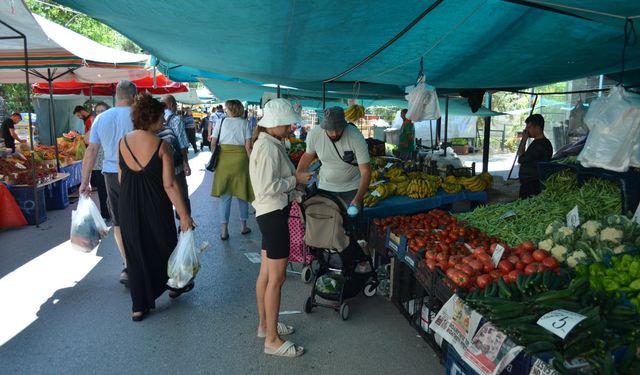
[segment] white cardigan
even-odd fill
[[[296,185],[295,168],[289,158],[283,142],[272,136],[262,131],[259,136],[254,145],[250,157],[249,170],[252,186],[254,191],[255,199],[252,204],[256,211],[256,216],[263,215],[273,211],[279,210],[287,206],[290,201],[290,193],[295,190]]]

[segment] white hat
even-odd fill
[[[271,99],[264,107],[263,112],[264,115],[257,125],[267,128],[272,128],[285,125],[289,125],[295,123],[302,122],[302,118],[295,110],[289,100],[281,98]]]

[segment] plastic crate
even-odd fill
[[[543,184],[550,176],[558,172],[565,170],[569,170],[578,176],[578,171],[580,167],[578,164],[567,164],[552,162],[539,162],[537,166],[538,169],[539,179]]]
[[[31,225],[36,225],[36,207],[34,193],[32,187],[11,187],[10,190],[27,221]],[[44,188],[37,189],[38,201],[39,224],[47,220],[45,197],[45,193]]]
[[[455,350],[452,346],[448,346],[446,365],[445,372],[446,375],[475,375],[478,373],[472,369],[460,356]]]
[[[441,303],[445,303],[455,294],[461,295],[461,297],[465,295],[465,291],[455,285],[453,281],[449,279],[445,273],[440,268],[436,268],[436,274],[434,278],[434,295]]]
[[[391,231],[391,227],[387,228],[386,247],[390,249],[399,260],[403,260],[407,250],[407,238],[403,235],[398,236]]]
[[[435,273],[430,272],[426,267],[424,261],[421,261],[416,264],[415,275],[416,279],[418,282],[426,291],[430,296],[434,296],[434,279]]]
[[[410,250],[407,250],[402,261],[406,264],[415,272],[417,268],[418,264],[422,263],[423,261],[423,257],[424,253],[425,252],[421,251],[417,253]]]
[[[68,187],[65,179],[48,185],[44,189],[45,194],[46,210],[58,210],[63,209],[69,206]]]
[[[389,252],[386,247],[386,241],[387,231],[380,226],[370,222],[369,224],[368,237],[367,241],[370,249],[375,249],[375,252],[385,257],[389,255]]]

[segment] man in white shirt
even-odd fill
[[[214,128],[220,121],[226,117],[224,110],[222,105],[217,105],[215,113],[214,111],[210,117],[209,124],[209,129],[207,138],[210,143],[213,137],[218,137],[217,133],[213,133]]]
[[[91,192],[90,179],[100,146],[104,150],[103,173],[107,192],[109,209],[114,227],[114,233],[117,245],[123,260],[124,268],[120,276],[120,282],[126,286],[128,285],[128,277],[126,269],[126,261],[119,224],[119,213],[118,209],[120,188],[117,163],[119,142],[122,137],[133,130],[130,108],[136,94],[136,87],[131,81],[120,81],[116,88],[116,106],[102,113],[96,117],[91,127],[89,145],[85,153],[83,161],[82,178],[79,193],[88,197]]]
[[[320,126],[312,129],[307,136],[306,142],[307,148],[298,165],[297,172],[306,172],[310,165],[316,157],[320,159],[322,165],[319,175],[319,189],[335,193],[348,205],[359,207],[369,185],[371,174],[369,153],[367,144],[361,132],[354,126],[347,123],[344,116],[344,110],[340,107],[331,107],[324,110],[324,118]]]

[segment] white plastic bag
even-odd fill
[[[607,97],[594,101],[591,105],[589,111],[585,117],[585,121],[591,130],[584,147],[577,159],[583,166],[601,168],[619,172],[627,171],[630,165],[635,167],[640,161],[637,155],[640,139],[640,96],[626,91],[620,87],[613,87]]]
[[[70,241],[74,249],[85,252],[89,252],[95,249],[99,244],[101,239],[105,238],[108,234],[109,230],[98,209],[91,198],[81,195],[79,201],[78,205],[76,210],[72,211],[72,219],[70,235]]]
[[[180,232],[178,242],[176,247],[169,258],[167,271],[169,278],[167,284],[170,288],[179,289],[187,285],[188,282],[194,278],[199,270],[200,266],[198,255],[195,244],[195,238],[194,231],[191,229],[185,232]]]
[[[408,93],[405,98],[408,102],[408,110],[406,117],[415,122],[437,119],[441,117],[440,112],[439,103],[436,91],[428,89],[425,83],[419,83],[412,89]]]

